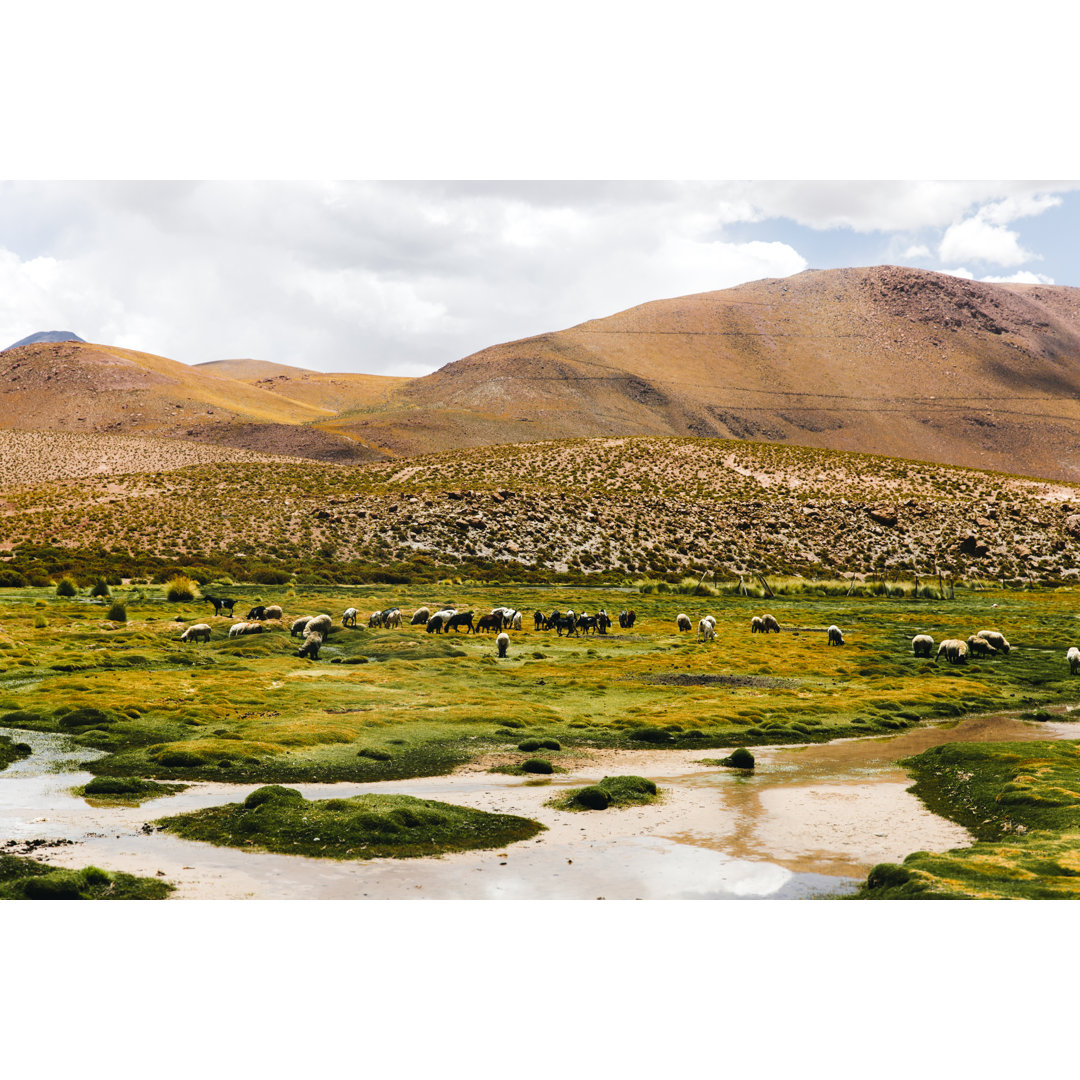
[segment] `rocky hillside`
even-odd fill
[[[0,505],[0,548],[31,542],[149,553],[198,561],[212,554],[273,560],[292,569],[310,571],[356,560],[374,566],[464,567],[493,562],[534,572],[582,571],[621,575],[698,573],[795,572],[810,574],[934,571],[1016,581],[1076,580],[1080,539],[1080,497],[1076,489],[1004,475],[839,452],[714,440],[649,438],[585,440],[503,447],[497,456],[483,449],[359,467],[337,467],[309,462],[207,464],[151,474],[7,487]],[[212,511],[206,505],[206,491],[215,492]]]

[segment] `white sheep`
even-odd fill
[[[934,640],[930,635],[920,634],[913,637],[912,642],[913,653],[917,657],[930,657],[934,646]]]
[[[401,614],[400,609],[396,608],[388,609],[383,612],[383,627],[400,627],[401,623]]]
[[[244,621],[233,624],[230,628],[229,633],[230,638],[263,632],[264,628],[262,622],[253,622]]]
[[[302,636],[314,616],[304,616],[293,621],[290,628],[290,636]]]
[[[698,640],[705,641],[711,641],[715,640],[714,622],[711,618],[707,617],[700,620],[698,626]]]
[[[499,633],[496,639],[496,644],[498,651],[498,655],[501,659],[506,657],[508,648],[510,641],[509,635],[505,631]]]
[[[211,629],[210,625],[203,623],[198,624],[194,624],[186,629],[180,637],[180,641],[209,641],[211,636]]]
[[[968,647],[972,655],[983,656],[996,655],[998,650],[985,638],[980,635],[971,635],[967,640]]]
[[[332,626],[332,619],[330,615],[323,613],[311,619],[308,623],[305,629],[305,634],[314,633],[322,634],[324,637],[328,635]]]
[[[1008,654],[1011,648],[1009,643],[1000,632],[993,630],[978,630],[974,636],[981,637],[992,645],[997,651]]]
[[[762,632],[767,633],[774,632],[779,633],[781,629],[779,623],[773,615],[769,614],[765,614],[761,616],[761,621],[763,628]]]
[[[298,656],[313,659],[318,659],[319,651],[325,640],[325,635],[319,631],[313,632],[309,630],[304,636],[304,641],[297,653]]]
[[[348,627],[355,627],[356,625],[359,613],[355,607],[349,607],[344,612],[342,616],[342,625]]]
[[[685,631],[690,631],[692,628],[692,624],[689,616],[684,613],[679,613],[676,619],[677,628],[680,632]]]
[[[958,639],[946,639],[939,644],[935,660],[939,659],[944,654],[949,663],[966,664],[969,650],[966,642]]]
[[[522,616],[520,611],[515,611],[511,619],[511,628],[517,631],[522,630]]]
[[[845,642],[842,631],[835,625],[830,625],[827,630],[828,638],[828,645],[843,646]]]
[[[410,625],[425,625],[430,617],[431,613],[429,607],[421,607],[415,611],[410,621]]]
[[[1080,649],[1074,646],[1068,649],[1066,657],[1070,667],[1070,673],[1075,676],[1080,668]]]
[[[265,608],[264,617],[267,620],[281,620],[283,617],[283,611],[281,607],[277,605],[272,605]]]

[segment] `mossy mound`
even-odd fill
[[[533,820],[504,814],[493,814],[449,804],[400,795],[361,795],[354,798],[308,801],[293,789],[270,785],[251,793],[244,804],[229,804],[162,819],[154,823],[184,838],[227,846],[256,848],[273,852],[336,859],[403,858],[433,855],[455,851],[498,847],[534,836],[545,827]]]
[[[0,735],[0,771],[14,762],[27,757],[32,753],[31,747],[24,743],[17,743],[9,736]]]
[[[657,801],[660,796],[659,790],[653,781],[643,777],[632,775],[622,775],[605,778],[596,785],[571,790],[550,801],[546,804],[556,809],[575,811],[590,810],[603,810],[613,806],[617,808],[646,805]]]
[[[158,879],[144,878],[117,872],[108,872],[92,866],[77,870],[55,868],[32,859],[9,855],[0,855],[0,899],[29,900],[138,900],[163,899],[174,890],[174,886]]]
[[[726,767],[744,770],[753,770],[755,767],[755,760],[753,754],[748,750],[743,747],[739,747],[726,757],[720,760],[719,764]]]
[[[109,804],[136,805],[151,799],[174,794],[184,790],[188,786],[181,784],[162,784],[154,781],[125,777],[103,777],[96,777],[81,787],[74,789],[74,793],[96,804]]]

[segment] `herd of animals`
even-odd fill
[[[523,612],[509,607],[498,607],[477,618],[474,612],[445,608],[434,611],[423,606],[412,614],[408,625],[423,625],[427,633],[458,633],[463,626],[467,633],[495,632],[498,656],[506,657],[510,642],[507,630],[522,630]],[[911,641],[915,657],[933,658],[935,663],[942,657],[951,664],[965,664],[970,656],[986,657],[1010,653],[1010,643],[997,630],[980,630],[966,639],[950,638],[942,640],[934,653],[934,639],[928,634],[917,634]],[[613,621],[604,609],[592,614],[555,610],[548,614],[536,609],[532,616],[535,630],[555,630],[560,637],[607,633]],[[303,638],[296,655],[316,660],[334,622],[329,614],[296,618],[290,625],[291,636]],[[283,609],[277,605],[257,605],[248,612],[247,619],[233,623],[227,634],[231,638],[265,631],[265,623],[283,620]],[[368,618],[368,629],[401,627],[403,613],[396,607],[372,612]],[[781,633],[781,627],[774,615],[766,614],[751,618],[751,633]],[[182,641],[210,641],[213,628],[205,622],[189,626],[181,635]],[[708,643],[715,640],[715,617],[708,614],[698,621],[697,640]],[[202,599],[213,604],[216,614],[232,613],[237,600],[208,595]],[[1072,675],[1080,673],[1080,647],[1070,647],[1065,655]],[[844,646],[844,633],[834,624],[826,629],[827,645]],[[360,612],[351,606],[340,617],[343,628],[357,628]],[[622,610],[617,619],[622,629],[632,628],[637,618],[634,610]],[[689,615],[680,612],[675,619],[678,632],[688,632],[693,628]]]

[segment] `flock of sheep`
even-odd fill
[[[477,618],[472,610],[440,609],[433,612],[427,607],[421,607],[412,615],[409,625],[424,625],[427,633],[447,633],[464,627],[467,633],[497,632],[496,645],[500,657],[507,656],[510,640],[506,630],[522,630],[523,618],[520,610],[500,606]],[[915,657],[933,658],[935,663],[943,656],[950,664],[965,664],[970,656],[985,657],[1008,654],[1012,646],[997,630],[980,630],[966,639],[950,638],[940,641],[934,654],[934,638],[927,634],[918,634],[911,641]],[[553,611],[549,615],[537,610],[533,616],[535,629],[555,629],[558,635],[605,634],[612,621],[604,609],[595,614]],[[332,627],[332,617],[327,614],[297,618],[290,626],[290,635],[303,638],[297,656],[316,659]],[[279,605],[258,605],[250,610],[246,619],[233,624],[227,633],[230,638],[264,632],[264,622],[283,620],[283,611]],[[368,628],[401,627],[403,618],[401,609],[395,607],[370,613]],[[779,633],[782,627],[773,615],[767,613],[751,619],[751,633]],[[189,625],[179,640],[195,642],[211,640],[212,628],[208,623]],[[697,639],[702,642],[715,641],[715,616],[707,615],[698,621]],[[1069,647],[1066,657],[1072,675],[1080,674],[1080,647]],[[826,629],[828,645],[844,646],[844,635],[838,626],[832,625]],[[342,614],[342,627],[356,628],[361,613],[351,606]],[[675,617],[678,632],[689,632],[693,626],[691,618],[684,612]],[[619,615],[619,625],[624,628],[632,627],[636,618],[635,612],[623,610]],[[215,612],[220,611],[219,603],[215,601]]]

